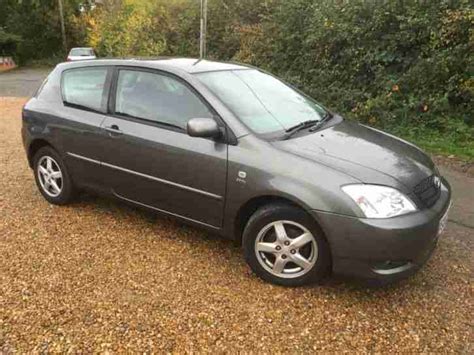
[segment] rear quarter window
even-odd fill
[[[106,84],[108,69],[104,67],[91,67],[89,68],[78,68],[65,70],[62,75],[61,85],[62,97],[64,104],[97,111],[105,112],[106,108],[106,95],[104,95]]]

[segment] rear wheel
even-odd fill
[[[245,229],[243,241],[246,260],[254,272],[264,280],[277,284],[287,286],[298,286],[317,282],[327,275],[330,269],[330,256],[329,247],[318,225],[307,213],[293,206],[282,204],[264,206],[256,211],[249,220]]]
[[[58,153],[50,147],[43,147],[34,155],[34,173],[37,186],[44,198],[53,204],[62,205],[69,203],[75,195],[75,189],[66,167]]]

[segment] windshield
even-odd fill
[[[73,48],[75,49],[71,49],[70,54],[72,56],[94,56],[94,53],[92,49],[88,48]]]
[[[246,125],[253,131],[260,134],[269,134],[284,131],[302,122],[322,119],[326,112],[324,108],[309,98],[272,76],[256,70],[232,70],[230,71],[221,71],[200,73],[196,74],[203,83]]]

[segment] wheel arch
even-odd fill
[[[308,211],[305,207],[298,203],[286,197],[275,195],[260,195],[252,198],[244,203],[239,209],[234,219],[233,232],[233,236],[234,240],[237,244],[241,245],[242,241],[243,233],[245,227],[249,219],[253,214],[257,210],[261,207],[273,203],[283,203],[300,209],[308,213]]]
[[[34,165],[33,159],[36,153],[37,152],[42,148],[46,146],[48,146],[56,150],[54,146],[47,140],[42,138],[37,138],[32,141],[28,147],[28,150],[27,157],[30,168],[33,168],[33,163]]]

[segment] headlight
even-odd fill
[[[396,189],[384,186],[357,184],[355,185],[347,185],[342,187],[342,190],[354,200],[354,201],[363,212],[367,218],[388,218],[412,212],[417,210],[414,204],[403,194]]]

